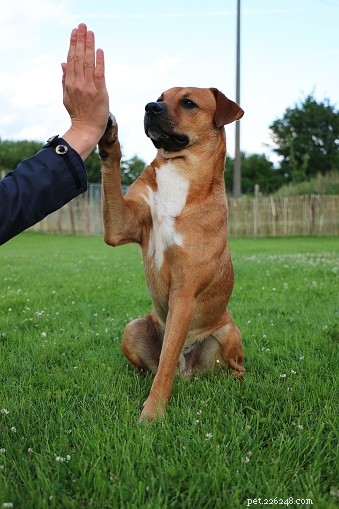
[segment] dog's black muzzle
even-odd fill
[[[162,148],[167,151],[179,151],[186,147],[189,143],[189,139],[187,135],[174,132],[173,127],[173,122],[168,114],[167,108],[165,102],[150,102],[145,106],[144,127],[146,135],[150,138],[156,148]]]

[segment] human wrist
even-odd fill
[[[85,128],[83,127],[79,128],[72,126],[66,133],[61,136],[79,155],[83,161],[89,156],[96,146],[103,133],[101,129],[95,127],[91,127]]]

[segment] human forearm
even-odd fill
[[[0,244],[4,243],[13,237],[36,223],[52,212],[56,210],[87,189],[87,177],[85,167],[78,154],[70,147],[67,153],[69,165],[65,162],[64,155],[58,155],[52,146],[41,150],[34,156],[20,163],[17,168],[0,181]]]

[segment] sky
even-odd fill
[[[124,158],[130,158],[136,155],[148,163],[155,157],[155,149],[143,130],[144,105],[155,100],[163,91],[174,86],[216,87],[231,99],[235,100],[236,66],[236,0],[111,0],[107,1],[69,0],[0,0],[0,140],[35,140],[43,142],[52,135],[65,133],[69,126],[69,119],[62,103],[61,64],[66,58],[71,30],[83,21],[95,33],[96,46],[104,49],[106,64],[106,81],[110,99],[110,109],[117,118]],[[246,113],[241,121],[241,149],[247,153],[265,153],[270,160],[276,161],[269,127],[275,119],[282,117],[287,107],[293,107],[311,93],[319,102],[326,98],[337,107],[339,102],[339,0],[241,0],[241,83],[240,104]],[[226,126],[228,154],[234,156],[235,123]]]

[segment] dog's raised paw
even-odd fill
[[[105,131],[98,144],[99,146],[99,154],[100,158],[104,160],[109,158],[111,154],[113,144],[115,144],[118,140],[118,125],[115,117],[110,111]]]
[[[110,112],[109,111],[109,115],[106,128],[105,131],[105,133],[108,132],[111,127],[116,126],[117,126],[117,122],[115,116]]]

